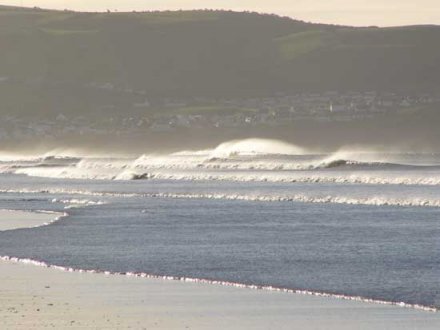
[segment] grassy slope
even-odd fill
[[[14,83],[0,84],[1,107],[13,111],[57,111],[62,108],[72,111],[90,110],[111,103],[123,108],[134,101],[118,95],[94,94],[81,88],[87,83],[94,82],[104,83],[110,82],[120,87],[146,91],[148,96],[231,96],[266,95],[281,91],[290,92],[324,90],[440,90],[440,27],[427,26],[379,29],[375,28],[355,28],[310,24],[276,16],[215,11],[198,11],[135,13],[77,13],[0,7],[0,75],[13,78]]]

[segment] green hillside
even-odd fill
[[[149,98],[199,96],[203,97],[258,96],[309,91],[344,90],[384,90],[423,91],[440,90],[440,26],[421,26],[394,28],[357,28],[312,24],[272,15],[218,11],[198,11],[127,13],[79,13],[17,8],[0,6],[0,112],[51,112],[61,108],[65,111],[88,111],[105,107],[107,103],[120,106],[145,100],[145,96],[127,95],[124,90],[142,91]],[[103,87],[100,91],[89,86],[116,86],[111,93]]]

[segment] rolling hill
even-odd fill
[[[149,99],[164,97],[225,97],[273,95],[277,93],[292,93],[321,91],[378,90],[414,92],[440,91],[440,26],[416,26],[389,28],[366,27],[362,28],[313,24],[272,15],[216,11],[141,12],[121,13],[83,13],[19,8],[0,6],[0,96],[2,113],[41,113],[59,111],[60,107],[66,112],[90,112],[110,101],[123,107],[125,103],[142,102],[147,95]],[[138,97],[120,91],[143,91]],[[105,86],[117,86],[110,94]],[[93,90],[89,86],[102,86]]]

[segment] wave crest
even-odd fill
[[[235,140],[226,142],[221,144],[210,153],[210,158],[225,158],[242,155],[301,155],[305,153],[304,149],[292,144],[279,140],[266,139],[252,138],[253,139]]]

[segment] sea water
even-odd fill
[[[38,210],[66,212],[67,216],[52,224],[38,228],[0,232],[0,256],[30,259],[47,264],[77,269],[198,279],[266,288],[288,289],[389,302],[440,308],[440,155],[380,152],[306,153],[295,146],[259,140],[225,144],[214,150],[187,151],[163,155],[145,155],[133,157],[66,155],[6,159],[0,165],[0,209]]]

